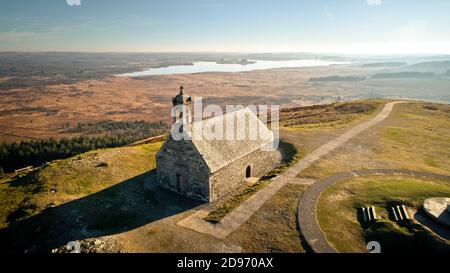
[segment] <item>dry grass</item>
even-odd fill
[[[290,143],[284,141],[280,141],[280,145],[279,149],[282,155],[283,160],[280,165],[269,173],[259,181],[255,184],[248,187],[239,192],[239,188],[237,194],[231,193],[232,197],[230,198],[225,197],[218,201],[216,208],[211,211],[205,219],[205,220],[213,223],[217,223],[236,207],[249,198],[255,193],[270,183],[270,179],[278,175],[286,170],[300,159],[301,156],[298,151],[297,147]]]
[[[104,120],[123,120],[170,121],[171,99],[177,92],[181,83],[186,87],[189,95],[203,97],[205,104],[216,104],[223,105],[227,104],[254,105],[274,103],[283,107],[332,102],[336,100],[337,94],[329,94],[328,90],[312,87],[308,78],[326,73],[337,68],[319,67],[321,68],[281,69],[240,73],[209,73],[178,75],[164,75],[156,77],[132,78],[121,78],[111,77],[100,80],[87,80],[69,84],[42,85],[36,88],[22,87],[5,91],[0,98],[0,108],[5,111],[14,111],[14,115],[8,114],[0,115],[0,124],[2,124],[2,132],[15,135],[0,135],[0,141],[11,141],[23,139],[17,136],[23,136],[42,138],[74,136],[65,133],[60,130],[62,124],[68,121],[73,121],[86,123]],[[353,92],[345,90],[338,93],[343,97]],[[34,108],[27,110],[23,103]],[[53,114],[48,116],[50,110]]]
[[[447,138],[450,133],[450,106],[444,105],[415,102],[396,105],[392,113],[386,120],[355,137],[335,151],[326,156],[302,172],[299,176],[317,179],[322,179],[338,173],[362,169],[407,169],[444,174],[450,174],[450,143]],[[357,222],[353,203],[342,209],[334,210],[334,205],[325,210],[325,204],[342,204],[343,208],[345,204],[363,197],[369,190],[362,193],[354,190],[348,186],[344,185],[322,198],[319,207],[321,224],[329,240],[333,242],[340,251],[357,252],[365,251],[365,235],[359,223]],[[415,207],[423,200],[419,198],[415,203],[411,199],[419,195],[420,189],[415,188],[410,184],[406,184],[406,189],[417,192],[404,192],[405,189],[399,186],[395,189],[401,196],[388,192],[386,185],[379,188],[380,192],[373,192],[379,202],[383,202],[390,198],[396,198],[400,201]],[[377,206],[376,199],[371,203]],[[422,182],[421,187],[425,187]],[[413,203],[405,202],[409,200]],[[395,234],[395,230],[391,231]]]
[[[449,174],[450,159],[448,143],[443,140],[450,134],[448,125],[450,112],[447,106],[436,105],[437,109],[425,107],[420,102],[396,106],[392,116],[381,124],[370,129],[357,137],[329,156],[315,164],[302,175],[321,178],[339,172],[364,168],[409,168]],[[140,146],[96,151],[70,159],[55,162],[48,168],[30,175],[11,184],[12,180],[3,180],[0,186],[0,196],[3,200],[1,210],[1,225],[6,225],[7,221],[6,217],[16,211],[12,218],[20,219],[38,212],[41,208],[53,203],[57,205],[100,191],[128,178],[153,169],[155,165],[154,156],[161,143]],[[287,185],[268,202],[245,224],[223,241],[178,227],[174,224],[191,212],[184,212],[121,234],[114,235],[113,238],[119,240],[125,251],[136,252],[163,252],[167,251],[208,252],[238,251],[242,247],[245,252],[303,252],[300,242],[300,234],[297,229],[296,212],[298,200],[305,188],[301,186]],[[375,101],[379,105],[377,111],[349,119],[335,126],[330,124],[313,128],[283,128],[282,138],[296,146],[299,154],[304,155],[344,132],[349,128],[374,116],[380,110],[382,101]],[[349,224],[348,228],[341,225],[342,237],[352,242],[360,242],[365,239]],[[344,190],[330,198],[330,202],[346,202],[353,197],[352,191]],[[345,212],[339,216],[347,222],[352,223],[353,213]],[[222,76],[211,75],[211,79],[220,80]],[[353,246],[355,250],[362,250],[361,244]],[[57,194],[48,194],[55,187]],[[242,198],[253,194],[251,189]],[[346,228],[352,231],[346,233]],[[96,167],[105,163],[103,167]]]
[[[434,104],[437,110],[430,110],[423,106],[428,104],[411,102],[406,104],[396,105],[391,115],[384,121],[357,136],[304,171],[301,176],[317,178],[323,178],[339,172],[346,172],[360,169],[381,168],[408,169],[446,174],[450,174],[450,143],[447,138],[450,133],[450,106]]]
[[[267,185],[270,182],[266,180],[262,180],[247,188],[240,193],[234,196],[229,200],[225,202],[208,214],[204,219],[205,220],[213,223],[217,223],[231,211],[253,195],[255,193]]]
[[[364,102],[358,101],[349,103],[341,103],[319,106],[295,108],[283,111],[281,118],[281,123],[285,125],[289,125],[288,130],[298,131],[302,129],[306,129],[299,124],[304,124],[308,125],[310,129],[313,124],[317,125],[317,128],[326,128],[330,126],[330,118],[333,120],[332,123],[339,123],[340,126],[335,126],[340,128],[346,125],[352,124],[374,114],[381,104],[381,101],[370,101]],[[205,219],[210,222],[215,223],[219,222],[224,217],[235,208],[250,197],[256,192],[269,183],[263,179],[262,181],[245,189],[216,207]],[[294,144],[283,141],[281,147],[287,155],[285,162],[268,174],[268,177],[276,176],[284,171],[297,162],[301,158],[302,154]],[[305,145],[299,145],[300,149]]]
[[[229,237],[230,241],[240,244],[245,252],[252,253],[269,253],[273,252],[288,253],[301,253],[306,252],[302,247],[300,239],[300,233],[297,227],[297,222],[296,213],[298,201],[306,188],[298,185],[286,185],[274,196],[254,215],[243,225]]]
[[[347,130],[377,115],[382,110],[384,105],[388,101],[384,100],[372,100],[364,102],[376,107],[376,110],[363,113],[355,114],[350,113],[344,114],[340,114],[342,120],[329,123],[325,123],[309,124],[301,126],[285,127],[281,127],[281,134],[284,140],[295,145],[302,156],[311,153],[316,149],[342,134]],[[353,102],[357,104],[362,103],[359,101]],[[339,105],[353,104],[351,103],[347,103],[345,104],[336,104]]]
[[[352,102],[338,103],[323,105],[319,105],[308,107],[303,107],[286,109],[282,111],[280,117],[282,126],[293,129],[305,129],[328,128],[334,128],[351,123],[351,122],[359,119],[363,116],[369,115],[375,112],[379,105],[379,101],[356,101]]]

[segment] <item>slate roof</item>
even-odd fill
[[[193,144],[201,155],[208,166],[212,174],[222,168],[227,166],[239,159],[267,145],[270,145],[274,140],[274,134],[250,109],[247,108],[198,122],[193,123],[191,129],[191,136]],[[222,140],[213,139],[215,127],[219,128],[222,128],[223,136]],[[232,138],[226,138],[227,135],[236,137]]]

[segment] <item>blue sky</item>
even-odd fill
[[[265,52],[301,51],[339,53],[450,53],[450,1],[446,0],[121,0],[0,0],[0,51],[126,51],[183,52],[202,51]],[[81,1],[81,5],[68,5],[77,1]]]

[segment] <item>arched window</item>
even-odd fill
[[[246,178],[250,178],[252,175],[252,174],[251,171],[252,173],[251,166],[248,166],[246,170]]]

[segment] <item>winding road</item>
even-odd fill
[[[432,173],[406,170],[378,169],[372,170],[362,170],[338,174],[324,179],[315,183],[307,189],[300,200],[298,206],[298,213],[297,215],[298,223],[304,239],[315,253],[336,253],[337,251],[330,244],[327,240],[318,223],[316,210],[318,201],[322,193],[330,187],[335,184],[349,178],[367,175],[406,175],[436,179],[447,180],[450,182],[450,176],[441,175]]]
[[[259,191],[242,203],[236,208],[225,216],[219,223],[213,224],[203,220],[209,213],[210,207],[205,207],[200,209],[196,212],[184,219],[178,222],[177,225],[186,228],[194,230],[201,233],[210,235],[220,239],[224,239],[246,222],[273,196],[283,187],[290,183],[299,183],[297,175],[306,169],[320,159],[344,144],[350,139],[369,128],[385,120],[390,114],[396,104],[403,103],[403,101],[388,102],[379,114],[373,118],[354,127],[314,151],[308,155],[275,179],[268,185]]]

